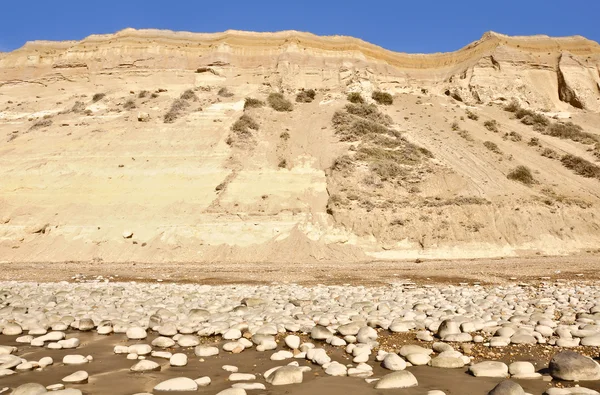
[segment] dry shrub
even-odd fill
[[[600,141],[599,137],[595,135],[590,133],[584,132],[582,127],[571,122],[561,123],[559,122],[550,124],[543,133],[550,136],[557,137],[563,139],[568,139],[585,144],[594,144]]]
[[[490,131],[497,133],[499,132],[498,123],[496,120],[489,120],[484,122],[484,127]]]
[[[504,110],[508,112],[512,112],[514,113],[518,111],[521,107],[517,101],[515,100],[513,100],[513,101],[504,107]]]
[[[451,125],[451,129],[454,131],[459,131],[460,129],[460,127],[457,121],[453,121]]]
[[[349,155],[342,155],[334,160],[334,161],[330,168],[331,171],[339,172],[345,175],[347,175],[354,171],[355,165],[352,159]]]
[[[278,162],[278,167],[281,168],[286,168],[287,166],[287,160],[285,159],[281,159],[279,163]]]
[[[600,179],[600,167],[580,157],[575,156],[570,154],[565,154],[561,159],[562,164],[567,168],[573,170],[575,173],[584,177]]]
[[[466,110],[466,114],[469,119],[477,121],[479,118],[479,116],[475,113],[469,110]]]
[[[248,98],[245,99],[244,108],[244,109],[249,108],[258,108],[263,107],[265,103],[262,101],[258,99],[248,97]]]
[[[517,167],[507,174],[508,179],[520,182],[526,185],[532,185],[536,182],[529,168],[522,165],[517,166]]]
[[[459,130],[458,133],[459,136],[468,141],[473,142],[474,140],[470,133],[468,131],[464,130]]]
[[[539,139],[537,137],[533,137],[533,139],[532,137],[528,143],[529,146],[539,146]]]
[[[180,98],[175,100],[172,104],[170,110],[165,114],[163,119],[165,123],[172,123],[180,116],[183,111],[188,108],[190,104],[185,100]]]
[[[509,133],[506,133],[503,137],[504,140],[509,139],[514,142],[518,142],[522,141],[522,136],[518,133],[513,131]]]
[[[372,99],[376,101],[378,104],[389,105],[393,104],[393,98],[391,94],[381,91],[374,91],[372,94]]]
[[[218,95],[222,97],[232,97],[235,95],[229,91],[225,86],[218,91]]]
[[[372,104],[369,105],[365,104],[347,104],[345,107],[347,113],[358,116],[358,117],[365,118],[371,121],[385,125],[390,125],[392,122],[392,118],[388,115],[380,112],[376,105]]]
[[[313,101],[316,95],[316,93],[314,89],[310,89],[308,90],[303,90],[299,92],[296,96],[296,102],[307,103],[309,103]]]
[[[485,141],[483,144],[487,149],[495,153],[500,154],[502,153],[496,143],[489,141]]]
[[[552,159],[558,159],[560,158],[559,154],[555,151],[549,148],[544,148],[541,153],[542,156]]]
[[[270,107],[277,111],[282,112],[289,112],[293,110],[293,106],[291,102],[284,97],[282,93],[271,93],[268,97],[267,101]]]
[[[139,98],[144,98],[148,96],[149,95],[149,91],[145,90],[143,90],[139,92],[138,97]]]
[[[285,131],[281,133],[280,136],[281,139],[287,141],[290,137],[290,136],[289,132]]]
[[[197,96],[193,90],[191,89],[189,89],[185,91],[180,95],[180,99],[188,101],[190,100],[194,101],[198,101],[199,100]]]
[[[106,95],[105,93],[97,93],[93,95],[92,100],[93,103],[97,102],[103,99]]]
[[[239,134],[251,133],[250,129],[255,130],[259,130],[259,124],[252,118],[248,114],[244,114],[232,125],[231,130]]]
[[[124,108],[127,110],[135,109],[136,107],[135,101],[131,99],[124,104]]]
[[[361,94],[357,92],[352,92],[347,95],[347,100],[355,104],[360,104],[365,103],[365,101]]]
[[[47,127],[51,126],[53,122],[50,118],[45,118],[43,119],[42,119],[33,124],[29,129],[31,131]]]

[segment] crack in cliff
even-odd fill
[[[567,103],[576,108],[581,109],[586,109],[582,103],[577,96],[574,90],[567,84],[563,73],[560,67],[560,61],[563,55],[560,56],[557,68],[558,94],[560,100]]]

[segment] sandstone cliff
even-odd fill
[[[255,33],[234,31],[212,34],[127,29],[116,34],[91,36],[79,42],[32,42],[15,51],[0,54],[0,160],[0,260],[7,261],[103,260],[108,261],[279,261],[441,258],[580,253],[596,249],[600,242],[600,181],[591,167],[587,173],[564,165],[572,155],[594,166],[600,156],[600,44],[581,37],[512,37],[491,33],[454,53],[421,55],[395,53],[351,37],[321,37],[301,32]],[[349,91],[359,93],[370,103],[373,91],[392,93],[394,105],[377,107],[382,134],[349,137],[340,121],[340,113],[353,123],[358,117],[344,113]],[[291,100],[303,89],[316,89],[315,101],[294,103],[293,112],[279,112],[267,107],[243,109],[247,96],[262,100],[277,91]],[[232,125],[244,113],[258,122],[242,142],[232,139]],[[511,101],[550,122],[542,127],[503,109]],[[531,170],[535,181],[527,185],[506,177],[520,164]],[[185,91],[193,92],[172,122],[165,122],[165,115]],[[549,132],[551,125],[569,122],[582,128],[574,136]],[[382,172],[392,162],[393,173]]]

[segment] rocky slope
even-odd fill
[[[583,38],[511,37],[490,33],[459,51],[445,54],[417,55],[395,53],[350,37],[320,37],[301,32],[255,33],[232,31],[210,34],[128,29],[112,35],[91,36],[79,42],[32,42],[13,52],[0,54],[0,167],[0,259],[4,261],[255,261],[259,262],[483,257],[537,254],[563,254],[595,251],[600,242],[600,44]],[[293,111],[279,112],[268,106],[244,109],[248,96],[264,101],[276,91],[293,102]],[[373,104],[372,93],[381,90],[394,96],[392,105]],[[301,90],[316,89],[314,101],[294,102]],[[347,93],[360,93],[367,103],[348,107]],[[519,165],[531,170],[532,180],[510,176]],[[233,126],[243,114],[257,123],[250,128]],[[519,105],[510,112],[503,109],[512,101]]]

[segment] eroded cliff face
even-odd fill
[[[458,51],[446,54],[414,55],[395,53],[350,37],[321,37],[299,32],[255,33],[232,31],[210,34],[128,29],[112,35],[91,36],[79,42],[33,42],[16,51],[0,55],[0,136],[0,213],[0,255],[4,261],[80,260],[225,261],[278,261],[443,258],[576,253],[597,248],[600,241],[600,179],[575,174],[558,160],[568,153],[597,164],[600,149],[594,143],[600,131],[600,45],[584,38],[510,37],[492,33]],[[348,92],[358,92],[370,103],[375,89],[394,95],[394,105],[377,105],[385,132],[350,138],[332,120],[346,109]],[[501,108],[512,100],[549,119],[569,118],[589,134],[587,140],[560,139],[524,123]],[[243,109],[247,96],[265,100],[271,92],[281,92],[291,101],[303,89],[316,89],[315,101],[295,104],[292,112],[278,112],[268,107]],[[241,144],[231,143],[232,125],[244,113],[259,124]],[[519,164],[532,169],[536,183],[527,186],[506,177]],[[194,95],[171,124],[163,119],[176,100],[189,89]],[[394,175],[382,171],[392,159]]]

